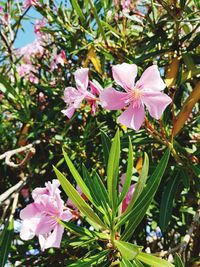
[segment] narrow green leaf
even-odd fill
[[[13,235],[14,229],[14,220],[13,218],[9,221],[8,221],[3,230],[0,237],[0,252],[1,250],[0,257],[0,267],[4,267],[6,263],[10,249]]]
[[[108,136],[104,131],[101,131],[101,140],[103,148],[104,163],[106,167],[107,166],[109,155],[111,144],[110,138]]]
[[[163,193],[160,206],[160,210],[159,225],[162,231],[165,231],[167,227],[170,220],[173,207],[174,197],[177,190],[178,186],[180,182],[179,171],[175,177],[174,176],[169,180]]]
[[[129,136],[129,147],[128,162],[127,167],[125,180],[123,188],[119,198],[119,201],[118,206],[124,198],[128,191],[130,186],[131,182],[133,167],[133,151],[132,144]]]
[[[105,250],[105,251],[100,252],[97,254],[81,260],[79,260],[76,262],[68,265],[68,267],[84,267],[95,266],[101,262],[110,252],[109,250]]]
[[[133,196],[127,208],[126,213],[127,213],[131,210],[135,203],[138,198],[143,190],[145,186],[148,175],[149,165],[149,159],[147,154],[145,152],[144,154],[144,163],[142,167],[142,170],[137,183],[134,191]]]
[[[101,22],[99,18],[99,16],[92,0],[89,0],[90,5],[92,10],[98,26],[100,32],[104,41],[107,42],[106,36],[103,28],[101,24]]]
[[[117,132],[112,143],[109,155],[109,157],[107,169],[107,184],[108,192],[112,206],[113,211],[114,211],[117,205],[117,187],[119,168],[120,150],[120,143],[119,130],[117,130]]]
[[[122,261],[120,263],[120,267],[137,267],[137,265],[135,265],[132,263],[127,259],[122,257]]]
[[[115,244],[117,248],[121,254],[122,256],[123,257],[128,260],[133,260],[138,254],[142,248],[143,247],[138,247],[138,246],[131,243],[126,242],[119,240],[115,240]]]
[[[151,176],[146,186],[135,203],[132,209],[128,213],[122,214],[122,215],[119,222],[116,227],[117,229],[122,225],[128,221],[127,228],[126,226],[125,230],[122,235],[122,240],[128,240],[132,235],[134,231],[138,225],[145,215],[146,212],[157,190],[163,175],[167,166],[170,153],[170,150],[168,149],[163,156],[152,175]]]
[[[75,225],[74,223],[70,222],[61,221],[61,220],[57,218],[57,221],[63,226],[70,231],[77,235],[81,236],[85,236],[92,237],[93,239],[94,235],[93,232],[89,231],[87,228]]]
[[[77,0],[71,0],[71,3],[78,16],[79,16],[82,23],[84,24],[86,19],[85,18],[85,17],[79,4]]]
[[[105,224],[102,221],[95,213],[92,209],[83,199],[71,184],[66,178],[57,168],[53,166],[54,170],[59,181],[60,181],[61,185],[65,192],[74,204],[86,218],[87,220],[87,218],[93,223],[92,225],[97,229],[102,228],[106,229],[107,228]]]
[[[73,175],[73,179],[74,178],[81,189],[82,191],[89,200],[93,203],[93,201],[92,197],[88,188],[84,182],[82,178],[71,161],[66,152],[63,149],[63,154],[66,162],[72,175]]]
[[[175,256],[174,260],[175,266],[176,267],[185,267],[185,266],[181,259],[180,255],[176,253]]]
[[[156,267],[173,267],[174,265],[164,260],[154,256],[153,255],[141,252],[137,255],[137,259],[138,259],[143,262],[151,266]]]

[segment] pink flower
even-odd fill
[[[45,26],[45,20],[43,17],[42,20],[36,20],[36,22],[34,26],[34,33],[39,37],[40,37],[44,34],[41,32],[41,28]]]
[[[33,70],[33,66],[30,64],[23,64],[17,67],[17,72],[19,73],[20,77],[23,77],[28,74]]]
[[[33,190],[32,195],[34,202],[28,205],[20,212],[20,217],[23,221],[20,236],[23,240],[27,240],[32,239],[35,235],[38,236],[40,245],[42,250],[52,247],[60,247],[62,236],[64,231],[64,227],[57,222],[56,217],[64,221],[68,221],[72,219],[72,215],[70,211],[64,207],[64,203],[60,196],[60,191],[58,188],[60,184],[58,180],[53,180],[52,183],[50,182],[45,183],[45,188],[37,188]]]
[[[52,70],[57,69],[58,64],[62,65],[60,66],[64,66],[64,65],[66,62],[66,56],[64,51],[63,50],[58,54],[54,55],[50,66],[51,71],[54,71]]]
[[[79,108],[84,98],[87,102],[92,108],[93,115],[96,111],[96,100],[97,100],[94,94],[93,93],[98,91],[98,90],[97,86],[91,86],[91,92],[90,93],[87,89],[88,85],[88,73],[89,69],[87,68],[81,68],[76,71],[74,75],[75,75],[76,87],[78,88],[71,87],[67,87],[64,92],[64,100],[67,105],[67,109],[63,110],[62,109],[62,113],[68,117],[70,119],[73,115],[75,111],[75,110]],[[91,81],[90,84],[91,85]]]
[[[139,80],[135,84],[135,79],[137,75],[137,67],[135,64],[131,64],[123,63],[112,67],[113,78],[117,84],[124,88],[126,92],[120,92],[111,87],[104,90],[102,92],[100,95],[100,100],[103,107],[109,110],[115,110],[122,109],[126,106],[126,110],[119,116],[118,121],[119,122],[124,125],[135,130],[139,130],[144,120],[145,114],[144,109],[144,105],[145,105],[151,116],[156,119],[159,119],[167,106],[172,102],[171,98],[165,94],[160,92],[162,90],[166,87],[163,81],[160,76],[158,68],[155,64],[146,69]]]
[[[125,211],[127,208],[133,196],[133,195],[135,188],[135,184],[134,184],[130,186],[129,190],[124,198],[122,202],[122,213],[125,212]],[[126,174],[122,174],[121,178],[121,182],[122,186],[119,187],[119,192],[123,192],[122,191],[124,185],[125,179]]]
[[[39,1],[37,0],[25,0],[23,6],[25,9],[26,9],[32,6],[38,6],[39,5]]]

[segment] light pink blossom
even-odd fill
[[[62,51],[58,54],[55,54],[53,57],[50,67],[51,71],[53,71],[53,70],[58,68],[58,64],[62,65],[60,66],[64,66],[64,65],[66,62],[66,57],[65,52],[64,50],[60,50]]]
[[[25,9],[26,9],[32,6],[38,6],[39,5],[39,1],[37,0],[25,0],[23,6]]]
[[[40,19],[42,20],[36,20],[36,22],[34,26],[34,33],[39,37],[41,37],[43,34],[43,32],[41,32],[41,28],[45,26],[45,22],[46,23],[44,18]]]
[[[91,92],[87,91],[89,81],[88,78],[88,73],[89,69],[87,68],[81,68],[76,71],[74,75],[75,75],[76,88],[72,87],[67,87],[64,92],[64,100],[67,105],[67,109],[63,110],[62,109],[62,113],[68,117],[70,119],[73,115],[76,109],[80,107],[83,100],[86,100],[89,105],[91,106],[93,115],[96,111],[96,100],[97,102],[96,96],[92,93],[96,92],[97,93],[98,92],[98,88],[93,83],[91,87]]]
[[[122,213],[125,212],[125,211],[127,208],[133,196],[133,195],[135,188],[135,184],[132,184],[132,186],[131,184],[127,193],[122,202]],[[122,191],[124,185],[125,179],[126,174],[122,174],[121,179],[121,185],[119,187],[119,192],[123,192]]]
[[[139,130],[144,120],[145,115],[144,106],[145,105],[151,116],[156,119],[160,119],[165,109],[172,101],[170,97],[160,91],[164,89],[166,86],[160,76],[158,68],[155,64],[146,69],[139,80],[135,84],[135,79],[137,75],[137,67],[135,64],[131,64],[123,63],[112,67],[113,78],[117,84],[124,88],[126,92],[122,92],[118,91],[111,87],[108,88],[102,91],[100,95],[100,100],[103,107],[109,110],[116,110],[126,108],[126,110],[118,117],[118,122],[126,126],[135,130]]]
[[[72,213],[67,209],[65,209],[63,200],[61,199],[60,192],[58,188],[60,184],[58,180],[53,180],[52,183],[50,182],[45,183],[45,187],[41,188],[37,188],[33,190],[32,195],[34,202],[26,206],[20,213],[20,217],[23,221],[20,236],[23,240],[27,240],[32,239],[35,235],[38,236],[40,245],[42,250],[52,247],[60,247],[62,236],[64,231],[64,227],[55,220],[58,218],[64,221],[68,221],[72,219]]]

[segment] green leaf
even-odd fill
[[[136,266],[133,262],[132,264],[128,259],[122,257],[122,261],[120,263],[120,267],[137,267],[137,264]]]
[[[63,151],[64,157],[67,164],[71,173],[84,194],[85,194],[85,195],[93,204],[93,199],[88,188],[84,182],[82,178],[78,172],[68,156],[64,150]]]
[[[103,228],[106,229],[107,227],[102,221],[94,212],[93,210],[83,199],[72,185],[60,171],[54,166],[53,167],[57,177],[61,184],[61,185],[65,192],[74,204],[86,218],[87,219],[88,219],[93,223],[93,227],[99,230],[99,228]]]
[[[143,191],[135,203],[132,209],[128,213],[122,214],[122,215],[119,222],[116,227],[117,229],[122,225],[128,221],[128,223],[122,235],[122,240],[128,240],[132,235],[134,231],[145,215],[146,212],[157,190],[163,175],[167,166],[170,153],[170,152],[169,148],[167,150],[160,161],[155,170],[149,179],[147,184]]]
[[[83,260],[78,260],[77,262],[67,265],[69,267],[87,267],[92,266],[90,267],[94,266],[93,264],[94,264],[96,265],[95,266],[102,261],[110,252],[109,250],[105,250],[105,251],[100,252],[97,254],[87,258],[81,259]]]
[[[61,220],[57,218],[57,221],[63,226],[70,231],[77,235],[81,236],[85,236],[92,237],[93,239],[94,235],[93,232],[89,231],[87,228],[75,225],[74,223],[70,222],[61,221]]]
[[[149,159],[147,154],[145,152],[144,154],[144,163],[142,167],[142,170],[137,183],[134,191],[133,196],[127,208],[126,213],[127,213],[131,210],[135,203],[138,198],[143,190],[145,186],[148,175],[149,165]]]
[[[101,140],[103,148],[104,163],[106,167],[107,166],[109,155],[111,144],[110,138],[108,136],[105,132],[101,130]]]
[[[71,0],[71,3],[78,16],[79,16],[82,23],[84,24],[86,20],[81,8],[77,0]]]
[[[121,254],[125,259],[130,260],[134,259],[138,254],[142,248],[143,247],[138,247],[138,246],[131,243],[125,242],[120,240],[116,240],[114,241],[117,248]]]
[[[120,143],[119,130],[117,130],[117,132],[112,143],[109,155],[109,157],[107,169],[107,184],[108,192],[112,206],[113,212],[116,208],[117,204],[117,192],[118,188],[117,187],[119,168],[120,150]]]
[[[137,255],[137,259],[145,263],[146,264],[147,264],[154,267],[173,267],[174,265],[164,260],[154,256],[153,255],[141,252]]]
[[[0,252],[1,250],[0,257],[0,267],[4,267],[6,263],[10,249],[13,236],[14,228],[14,219],[12,218],[11,220],[6,223],[4,228],[1,234],[0,239]]]
[[[128,162],[126,174],[124,185],[121,193],[119,199],[119,201],[118,206],[124,198],[128,191],[130,186],[131,182],[133,167],[133,151],[132,144],[129,136],[129,147]]]
[[[99,16],[92,0],[89,0],[90,5],[92,10],[98,26],[100,32],[104,41],[107,42],[107,39],[103,28],[101,24],[101,22],[99,18]]]
[[[165,231],[167,227],[170,220],[173,207],[174,197],[177,190],[178,186],[180,182],[179,171],[175,177],[173,176],[168,182],[165,189],[164,190],[161,201],[160,208],[159,226],[160,226],[162,231]]]
[[[174,260],[175,266],[176,267],[185,267],[185,266],[181,259],[180,255],[176,253],[175,256]]]

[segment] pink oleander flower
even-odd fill
[[[28,64],[32,64],[32,63],[31,59],[35,57],[36,57],[40,58],[44,53],[44,49],[43,44],[41,40],[42,39],[37,38],[31,43],[17,50],[17,55],[22,56],[23,58],[23,62]]]
[[[41,28],[45,26],[46,23],[44,18],[40,19],[42,20],[36,20],[36,22],[34,26],[34,33],[39,37],[40,37],[45,33],[41,32]]]
[[[65,88],[64,95],[64,100],[67,105],[67,109],[63,110],[62,109],[62,113],[68,117],[70,119],[73,115],[76,109],[80,107],[83,100],[86,100],[89,105],[91,106],[92,110],[92,114],[95,114],[96,111],[97,101],[95,94],[99,94],[100,90],[94,83],[90,82],[91,92],[87,91],[89,81],[88,78],[88,73],[89,69],[87,68],[81,68],[76,71],[74,75],[75,77],[76,87],[78,88],[70,87]]]
[[[139,80],[135,84],[135,79],[137,75],[137,67],[135,64],[131,64],[123,63],[124,64],[119,64],[112,67],[113,78],[117,84],[124,88],[126,92],[122,92],[118,91],[111,87],[108,88],[102,91],[100,95],[100,100],[103,107],[109,110],[117,110],[125,108],[127,109],[118,117],[118,122],[126,126],[135,130],[139,130],[144,120],[145,116],[144,105],[146,107],[152,117],[156,119],[160,119],[165,109],[172,101],[170,97],[160,91],[164,89],[166,86],[160,76],[158,68],[155,64],[146,69]]]
[[[122,202],[122,213],[124,213],[128,206],[133,196],[133,195],[135,188],[135,184],[132,185],[131,184],[127,193]],[[123,192],[122,191],[124,185],[125,179],[126,174],[122,174],[121,177],[121,185],[119,187],[119,192]]]
[[[51,63],[50,66],[51,71],[53,71],[53,70],[58,68],[58,64],[61,64],[59,65],[64,66],[65,63],[66,65],[66,58],[65,51],[62,50],[59,54],[54,55]]]
[[[26,9],[32,6],[38,6],[39,5],[39,1],[37,0],[25,0],[23,5],[24,9]]]
[[[55,247],[59,248],[64,230],[64,227],[57,222],[57,218],[64,221],[68,221],[72,219],[72,214],[69,210],[65,208],[64,203],[60,195],[60,191],[58,188],[60,184],[58,180],[53,180],[52,183],[50,182],[45,183],[45,187],[41,188],[37,188],[33,190],[32,195],[34,202],[26,206],[20,213],[20,217],[23,221],[20,236],[23,240],[27,240],[32,239],[35,235],[38,236],[40,245],[42,250],[44,250],[51,247]]]
[[[17,66],[17,71],[20,77],[23,77],[27,75],[27,74],[31,74],[29,73],[33,70],[33,66],[30,64],[23,64],[19,66]]]

